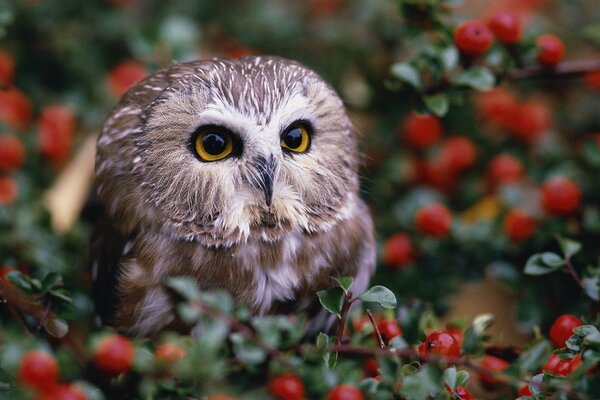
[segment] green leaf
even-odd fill
[[[59,318],[53,318],[45,322],[44,327],[48,334],[54,337],[58,338],[62,338],[68,333],[69,327],[68,323],[64,320]]]
[[[457,371],[455,367],[449,367],[451,368],[447,368],[444,372],[444,381],[449,388],[453,391],[456,387],[457,377]]]
[[[551,355],[553,348],[551,343],[547,340],[542,340],[521,353],[517,361],[521,372],[525,372],[534,373],[540,369]]]
[[[418,90],[420,90],[423,86],[423,84],[419,73],[417,69],[411,65],[406,63],[398,63],[391,66],[391,72],[392,76]]]
[[[458,370],[456,381],[456,387],[462,386],[466,386],[468,382],[470,377],[468,372],[464,370],[460,370],[459,372]]]
[[[229,336],[233,344],[233,349],[236,356],[240,361],[247,364],[254,365],[261,363],[266,359],[266,352],[261,348],[255,344],[249,341],[246,337],[239,333],[234,333]]]
[[[449,100],[447,95],[443,93],[439,93],[441,94],[437,94],[423,97],[423,101],[428,110],[435,115],[439,117],[443,117],[447,113],[449,109]]]
[[[468,70],[467,70],[459,75],[453,79],[452,83],[458,86],[464,86],[469,87],[476,90],[483,91],[490,90],[495,84],[495,77],[492,72],[488,69],[484,67],[474,67]]]
[[[331,278],[334,279],[344,291],[346,293],[349,291],[353,283],[353,278],[351,277],[335,277]]]
[[[43,279],[41,283],[42,289],[44,293],[45,293],[55,288],[55,287],[63,284],[63,280],[62,276],[57,273],[53,272],[48,274],[43,278]]]
[[[600,348],[600,333],[596,327],[592,325],[583,325],[578,327],[574,328],[574,333],[579,336],[583,337],[583,344],[585,345],[592,346],[596,348]]]
[[[50,290],[49,294],[54,297],[70,304],[72,304],[73,301],[69,294],[66,290],[62,289],[57,289],[53,290]]]
[[[358,298],[364,302],[376,303],[385,308],[389,309],[393,309],[396,307],[397,301],[395,296],[393,292],[384,286],[376,285],[361,294]]]
[[[564,262],[562,258],[557,254],[549,252],[543,253],[538,253],[531,256],[527,261],[525,266],[524,273],[530,275],[542,275],[550,273],[555,271],[563,266]]]
[[[493,323],[495,319],[493,315],[488,313],[484,313],[486,314],[481,314],[477,316],[473,319],[472,326],[475,332],[478,336],[482,335]]]
[[[7,391],[11,389],[13,385],[12,384],[11,376],[2,368],[0,368],[0,391]]]
[[[596,301],[600,301],[600,288],[599,286],[600,282],[598,276],[592,276],[588,277],[584,277],[582,280],[582,285],[585,292],[590,298]]]
[[[181,296],[187,300],[200,300],[200,292],[198,288],[197,284],[195,280],[189,277],[171,277],[166,281],[166,286],[172,289]]]
[[[201,319],[202,315],[200,309],[192,304],[188,303],[179,303],[176,308],[178,314],[183,321],[189,324],[192,324],[197,322]]]
[[[455,46],[451,46],[444,49],[440,52],[440,58],[443,64],[444,70],[449,71],[453,70],[457,66],[459,58],[459,54]]]
[[[322,306],[329,312],[336,315],[340,318],[344,300],[344,292],[342,288],[338,287],[334,287],[329,289],[317,292],[317,295]]]
[[[570,258],[576,254],[580,251],[582,247],[581,243],[576,241],[559,236],[557,236],[557,240],[560,246],[562,252],[565,258]]]
[[[26,292],[30,293],[33,289],[30,278],[23,274],[19,271],[12,271],[7,274],[7,279],[21,289],[25,290]]]
[[[442,384],[443,384],[441,371],[430,364],[427,364],[420,368],[417,374],[405,376],[400,391],[401,395],[407,399],[416,400],[425,400],[436,396],[436,395],[442,391]]]

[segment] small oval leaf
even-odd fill
[[[363,293],[357,298],[365,302],[377,303],[378,304],[385,308],[392,309],[396,307],[397,301],[395,296],[392,291],[387,288],[383,286],[378,285],[374,286]]]

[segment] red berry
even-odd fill
[[[502,372],[510,365],[509,362],[497,357],[489,355],[484,355],[484,356],[478,365],[491,373],[480,373],[479,377],[483,384],[488,385],[494,385],[500,383],[501,381],[494,377],[492,373]]]
[[[461,347],[464,337],[464,333],[461,329],[455,328],[447,328],[446,331],[447,332],[454,337],[454,338]]]
[[[392,268],[397,268],[405,265],[413,261],[414,255],[414,250],[411,238],[407,233],[398,232],[388,238],[384,245],[383,252],[384,260],[385,264]]]
[[[344,384],[339,385],[334,387],[329,393],[326,400],[363,400],[364,397],[361,391],[357,388],[353,386]]]
[[[482,21],[476,20],[469,20],[460,24],[454,31],[454,41],[459,51],[463,54],[470,56],[478,56],[484,54],[491,47],[493,39],[492,33]]]
[[[441,157],[447,167],[457,172],[461,172],[473,166],[477,158],[477,149],[473,142],[468,138],[460,136],[455,136],[446,139],[442,145],[441,152]]]
[[[554,35],[550,34],[546,34],[538,37],[537,42],[538,50],[537,59],[539,63],[548,66],[552,66],[558,63],[563,60],[565,54],[565,50],[564,45],[561,39]]]
[[[396,320],[383,320],[377,323],[377,327],[383,338],[386,342],[388,342],[395,337],[402,336],[403,333]]]
[[[364,374],[368,377],[375,377],[381,374],[379,372],[379,367],[377,361],[373,358],[368,357],[364,362],[363,365],[363,370]]]
[[[137,61],[132,60],[123,62],[112,69],[109,73],[107,78],[110,89],[117,96],[121,96],[130,88],[143,79],[148,73],[145,67]]]
[[[509,125],[509,121],[511,121],[514,116],[514,112],[518,106],[517,100],[512,92],[502,88],[495,88],[487,92],[479,93],[476,98],[476,107],[478,112],[483,119],[492,123],[498,124],[505,127]]]
[[[579,326],[583,325],[582,321],[574,315],[568,314],[564,314],[555,319],[555,320],[551,326],[549,332],[549,336],[551,340],[555,347],[560,348],[564,347],[566,342],[573,334],[573,329]]]
[[[452,215],[448,209],[444,205],[437,203],[433,203],[423,207],[417,211],[415,218],[415,222],[418,229],[428,235],[436,237],[444,237],[450,230],[452,222]]]
[[[555,215],[566,215],[574,212],[579,208],[581,200],[581,192],[578,186],[571,180],[561,176],[557,176],[546,181],[541,188],[541,199],[543,207],[547,213]]]
[[[455,395],[454,399],[459,400],[477,400],[475,396],[474,396],[465,388],[461,386],[457,387],[456,386],[455,392],[454,390]]]
[[[26,352],[22,357],[19,366],[18,373],[19,379],[24,385],[41,390],[48,389],[56,385],[58,379],[59,367],[53,356],[43,351],[34,350]]]
[[[13,82],[14,72],[14,60],[12,55],[3,50],[0,50],[0,84],[4,85],[8,85]]]
[[[538,101],[532,100],[522,103],[517,106],[512,117],[508,123],[508,128],[513,132],[517,139],[527,142],[531,142],[551,126],[552,122],[550,111],[546,105]]]
[[[174,344],[170,343],[164,343],[157,347],[155,351],[155,356],[157,360],[167,363],[175,363],[179,361],[185,357],[187,353],[186,350]]]
[[[520,18],[515,14],[509,11],[501,11],[493,15],[488,21],[488,26],[496,38],[501,42],[508,44],[515,44],[520,40],[522,33],[522,24]]]
[[[438,141],[442,133],[442,124],[438,118],[430,114],[423,114],[411,113],[404,121],[402,132],[404,140],[411,145],[420,149],[424,149],[429,147]]]
[[[561,360],[557,355],[553,354],[551,354],[551,355],[542,368],[542,371],[546,371],[550,372],[555,373],[556,368]]]
[[[270,392],[276,399],[283,400],[299,400],[304,398],[305,388],[303,382],[297,375],[291,374],[282,374],[269,379],[268,386]]]
[[[423,175],[423,180],[433,186],[443,191],[449,191],[453,189],[457,181],[457,171],[450,167],[447,161],[439,156],[434,158],[429,159],[421,166],[422,170],[420,171]]]
[[[19,139],[11,135],[0,136],[0,170],[7,171],[15,170],[21,167],[25,159],[25,147]]]
[[[488,176],[493,184],[513,182],[520,180],[523,176],[523,167],[520,161],[512,155],[506,154],[500,154],[492,159],[488,165]]]
[[[461,349],[460,345],[452,335],[446,331],[440,330],[442,331],[435,331],[429,334],[422,346],[419,346],[419,354],[422,356],[427,356],[434,355],[450,357],[460,357]]]
[[[589,72],[584,75],[584,80],[587,85],[591,88],[595,90],[600,91],[600,70],[598,71],[593,71]]]
[[[0,123],[4,123],[21,130],[26,129],[31,121],[32,115],[32,106],[31,102],[22,92],[15,88],[10,88],[6,90],[0,90]]]
[[[530,389],[529,386],[530,385],[524,385],[519,389],[518,394],[519,397],[530,396],[534,395],[533,394]]]
[[[87,396],[78,388],[76,386],[67,384],[68,385],[58,385],[49,390],[42,392],[38,398],[38,400],[86,400]]]
[[[59,165],[66,161],[70,153],[75,125],[75,119],[71,110],[67,107],[59,105],[52,105],[44,108],[41,112],[39,124],[39,142],[41,154],[54,165]]]
[[[513,209],[505,216],[503,227],[506,235],[512,242],[521,242],[527,240],[535,233],[537,226],[536,220],[524,211],[519,209]]]
[[[330,16],[335,14],[342,10],[345,5],[346,0],[310,0],[309,3],[311,12],[317,16]]]
[[[13,178],[9,177],[4,177],[0,176],[0,205],[5,205],[13,202],[17,199],[19,190],[17,182]]]
[[[118,335],[112,335],[104,338],[100,341],[96,349],[94,357],[95,364],[98,369],[110,375],[117,375],[129,371],[133,363],[135,354],[135,349],[131,341],[126,337]]]
[[[568,376],[572,374],[577,368],[581,366],[582,362],[580,353],[571,358],[559,359],[554,368],[552,372],[557,375],[562,376]]]

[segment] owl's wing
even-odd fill
[[[100,318],[100,324],[105,323],[110,320],[114,312],[118,291],[117,285],[119,272],[119,265],[128,240],[124,235],[115,228],[115,226],[107,216],[101,213],[97,221],[92,238],[90,256],[90,271],[92,283],[92,295],[95,305],[96,316]]]

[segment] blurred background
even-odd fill
[[[0,128],[0,263],[4,275],[15,269],[39,278],[52,270],[62,275],[73,294],[74,306],[66,315],[70,318],[90,318],[90,305],[86,258],[93,213],[86,208],[93,172],[94,141],[106,116],[133,83],[174,61],[267,54],[295,58],[320,73],[342,96],[361,138],[363,196],[370,205],[376,221],[380,254],[376,282],[392,288],[398,297],[400,322],[430,316],[470,318],[477,313],[492,312],[497,316],[496,337],[499,342],[520,343],[537,325],[546,328],[559,312],[583,313],[587,305],[580,296],[577,283],[563,272],[535,278],[522,274],[526,260],[535,252],[558,249],[556,233],[582,241],[586,250],[578,255],[577,264],[584,273],[590,296],[598,296],[598,263],[600,231],[600,112],[600,80],[597,73],[556,76],[535,75],[530,79],[508,80],[483,93],[464,88],[445,95],[441,109],[408,86],[399,66],[410,62],[424,80],[440,80],[444,70],[434,61],[443,56],[456,69],[458,54],[449,41],[448,27],[474,17],[484,20],[500,10],[509,10],[523,22],[523,38],[519,48],[524,66],[535,59],[535,37],[553,32],[564,41],[568,60],[597,59],[600,37],[600,4],[594,0],[409,1],[393,0],[176,0],[167,2],[147,0],[3,0],[0,5]],[[556,175],[568,178],[579,192],[574,206],[561,211],[543,203],[543,184]],[[451,215],[449,229],[439,228],[438,215],[420,222],[416,216],[422,207],[435,203],[444,205]],[[497,42],[484,60],[495,68],[522,68],[519,61],[502,65],[506,49]]]

